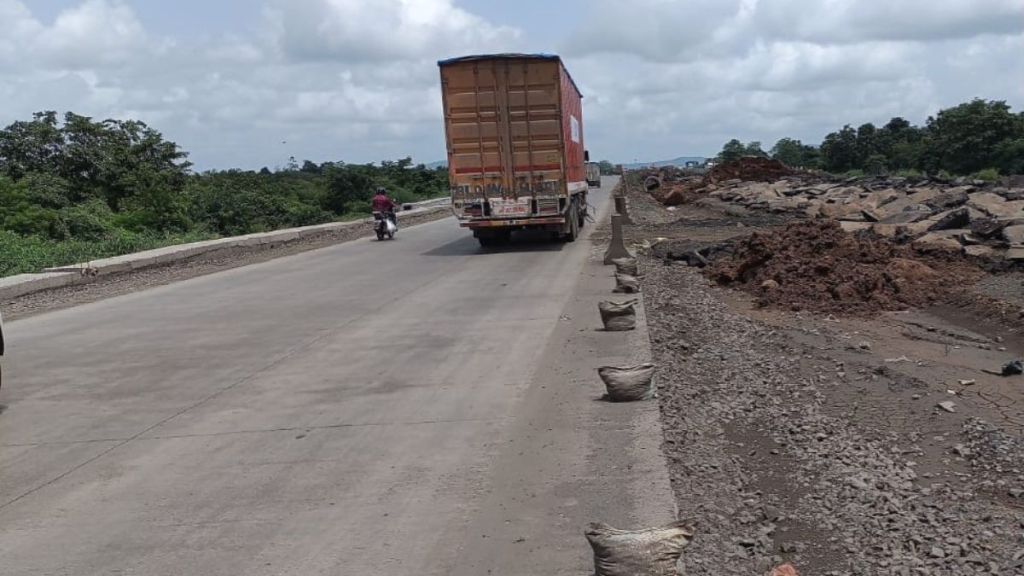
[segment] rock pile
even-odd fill
[[[643,175],[644,187],[660,202],[668,206],[683,204],[695,200],[720,185],[743,182],[771,182],[796,173],[780,161],[765,158],[747,157],[736,161],[718,165],[702,175],[697,175],[691,170],[684,170],[674,167],[665,167],[650,171]]]
[[[705,179],[706,184],[715,184],[732,180],[769,182],[796,174],[793,170],[780,161],[766,158],[746,157],[735,161],[717,165],[710,170]]]
[[[980,275],[980,271],[956,254],[922,252],[917,248],[868,233],[848,233],[834,220],[825,219],[794,223],[780,231],[754,234],[737,243],[732,254],[718,259],[706,271],[709,277],[724,285],[735,286],[756,295],[759,305],[774,305],[796,310],[810,310],[826,312],[868,312],[882,310],[896,310],[933,303]]]
[[[846,231],[870,230],[880,236],[914,244],[920,251],[956,251],[992,262],[1024,264],[1024,183],[1017,177],[998,184],[960,178],[951,182],[924,178],[874,177],[841,180],[820,174],[783,172],[769,161],[750,158],[717,167],[701,178],[670,173],[657,176],[651,194],[665,205],[674,205],[708,199],[739,205],[750,210],[838,220]],[[740,177],[722,180],[728,174]]]

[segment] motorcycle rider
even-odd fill
[[[378,187],[375,195],[372,200],[372,211],[375,213],[381,213],[397,226],[397,219],[395,211],[396,205],[388,196],[384,187]]]

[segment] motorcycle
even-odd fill
[[[397,231],[397,223],[394,213],[373,212],[374,222],[374,230],[379,241],[383,241],[385,238],[392,239]]]

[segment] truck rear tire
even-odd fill
[[[567,219],[569,224],[569,230],[563,238],[567,242],[574,242],[577,238],[579,234],[579,227],[580,227],[578,214],[579,212],[579,207],[577,201],[573,200],[571,204]]]

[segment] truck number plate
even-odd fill
[[[527,199],[526,201],[492,202],[492,214],[496,216],[520,216],[529,214],[529,202]]]

